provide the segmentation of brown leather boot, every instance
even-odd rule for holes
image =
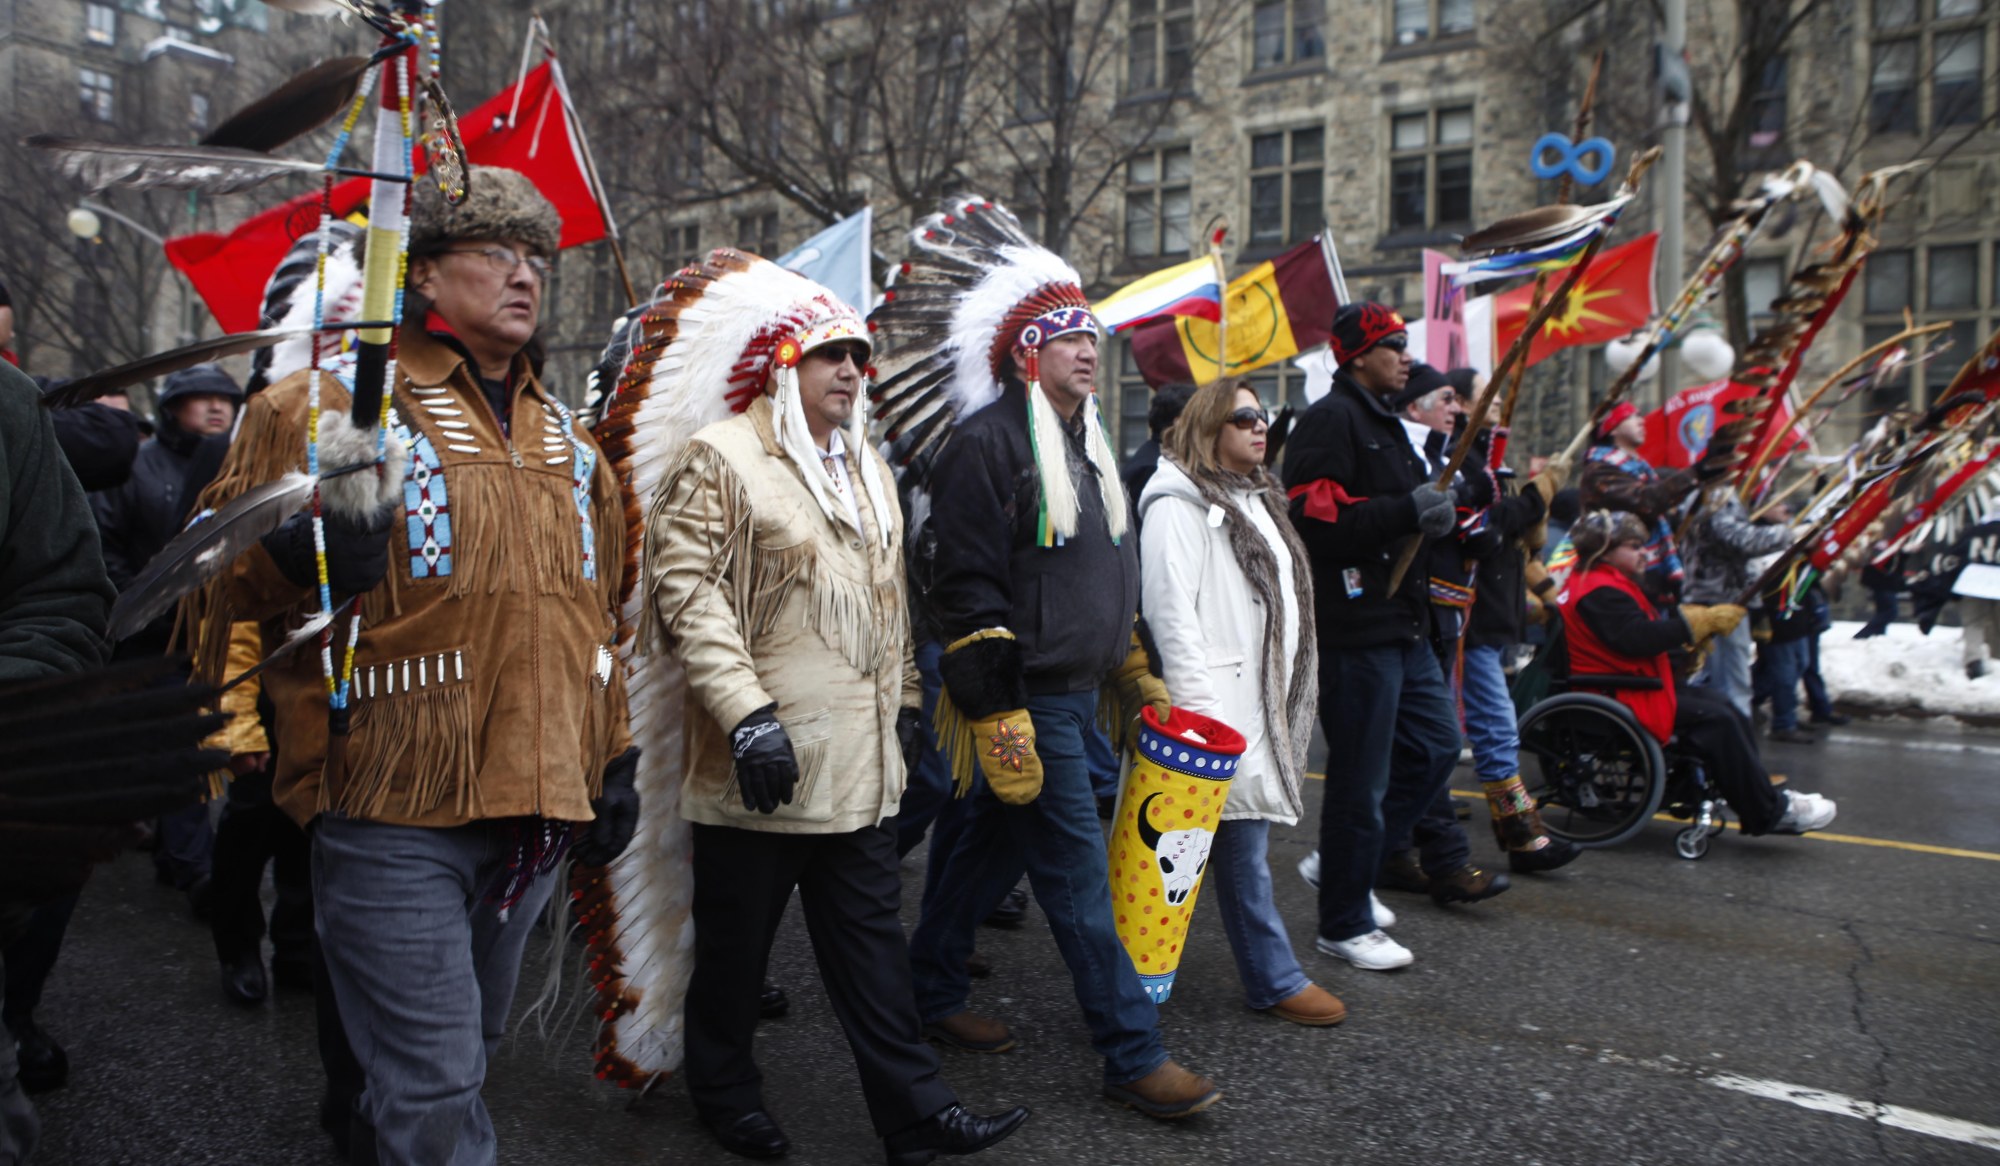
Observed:
[[[1222,1094],[1212,1081],[1190,1071],[1169,1059],[1151,1074],[1122,1085],[1105,1085],[1103,1091],[1105,1096],[1159,1120],[1175,1120],[1200,1112],[1221,1099]]]
[[[1341,1000],[1317,985],[1308,984],[1305,988],[1265,1010],[1267,1013],[1303,1026],[1318,1027],[1337,1025],[1346,1017],[1346,1008]]]
[[[1488,872],[1468,864],[1446,875],[1431,877],[1429,896],[1440,906],[1456,902],[1476,902],[1493,897],[1509,889],[1510,881],[1505,873]]]
[[[1003,1022],[968,1011],[961,1012],[924,1025],[924,1035],[930,1040],[966,1051],[977,1053],[1004,1053],[1014,1048],[1017,1042],[1014,1036]]]
[[[1377,889],[1388,889],[1420,894],[1430,891],[1430,878],[1423,872],[1415,851],[1407,849],[1389,854],[1382,863],[1377,880]]]

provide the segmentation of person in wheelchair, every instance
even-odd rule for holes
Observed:
[[[1676,683],[1673,654],[1729,632],[1746,617],[1740,605],[1684,605],[1663,615],[1646,596],[1641,585],[1650,533],[1639,519],[1625,512],[1598,511],[1585,515],[1570,532],[1579,563],[1562,604],[1569,655],[1569,686],[1586,690],[1597,677],[1654,738],[1697,760],[1740,820],[1743,834],[1801,834],[1828,826],[1836,815],[1836,803],[1820,795],[1775,789],[1758,756],[1750,722],[1725,698],[1714,691]],[[1651,685],[1633,685],[1628,677],[1654,681]]]

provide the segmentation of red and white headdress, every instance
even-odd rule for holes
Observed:
[[[1050,340],[1073,333],[1101,331],[1081,287],[1081,277],[1070,265],[1029,238],[1015,217],[995,202],[974,196],[960,196],[920,223],[911,233],[912,254],[898,268],[867,324],[884,347],[874,385],[877,408],[899,465],[919,459],[945,439],[954,420],[971,416],[998,400],[1013,351],[1020,350],[1042,494],[1043,542],[1076,534],[1079,508],[1057,428],[1061,423],[1039,382],[1039,352]],[[1111,534],[1115,539],[1125,533],[1127,507],[1113,454],[1092,394],[1085,403],[1086,451],[1097,467]]]

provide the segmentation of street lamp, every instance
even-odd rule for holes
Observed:
[[[164,250],[167,241],[159,234],[132,218],[107,206],[83,200],[66,214],[65,225],[72,235],[82,242],[99,242],[104,218],[110,218]],[[186,280],[177,280],[177,344],[190,344],[195,338],[190,316],[190,303]],[[149,321],[147,330],[149,337],[151,330]]]

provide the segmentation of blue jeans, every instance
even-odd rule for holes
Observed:
[[[1310,983],[1295,957],[1288,934],[1275,905],[1268,855],[1269,820],[1241,819],[1219,822],[1211,855],[1210,878],[1250,1009],[1265,1010],[1303,990]]]
[[[1753,644],[1751,626],[1746,618],[1728,636],[1717,636],[1710,640],[1709,654],[1703,668],[1692,680],[1693,685],[1709,689],[1732,705],[1746,718],[1751,717],[1752,699],[1752,666]]]
[[[312,872],[317,928],[344,1027],[366,1079],[360,1110],[375,1129],[381,1166],[489,1166],[497,1160],[494,1128],[480,1096],[488,1061],[505,1030],[525,944],[559,879],[552,873],[539,877],[505,917],[485,898],[513,854],[512,821],[496,819],[452,828],[405,827],[324,815],[313,833]]]
[[[1427,645],[1413,638],[1407,642],[1365,648],[1328,650],[1321,657],[1320,716],[1329,751],[1320,833],[1322,873],[1319,897],[1319,934],[1330,942],[1351,939],[1376,929],[1369,898],[1379,870],[1385,840],[1406,837],[1424,809],[1448,783],[1462,742],[1456,710],[1434,654]]]
[[[1502,649],[1496,646],[1466,647],[1463,658],[1463,697],[1465,730],[1473,751],[1475,772],[1482,782],[1503,781],[1519,775],[1517,716],[1502,663]]]
[[[926,898],[910,947],[918,1009],[927,1024],[966,1010],[971,986],[964,965],[974,946],[974,931],[1025,872],[1067,967],[1095,1049],[1105,1060],[1105,1082],[1120,1085],[1147,1075],[1168,1059],[1157,1034],[1157,1013],[1115,932],[1109,887],[1107,851],[1087,765],[1085,735],[1094,728],[1098,694],[1094,691],[1031,698],[1027,704],[1044,770],[1044,788],[1035,800],[1019,807],[1001,803],[982,782],[974,792],[971,816]]]
[[[1764,648],[1768,661],[1772,714],[1771,729],[1776,730],[1794,729],[1798,727],[1798,688],[1810,658],[1810,645],[1806,639],[1769,642]]]

